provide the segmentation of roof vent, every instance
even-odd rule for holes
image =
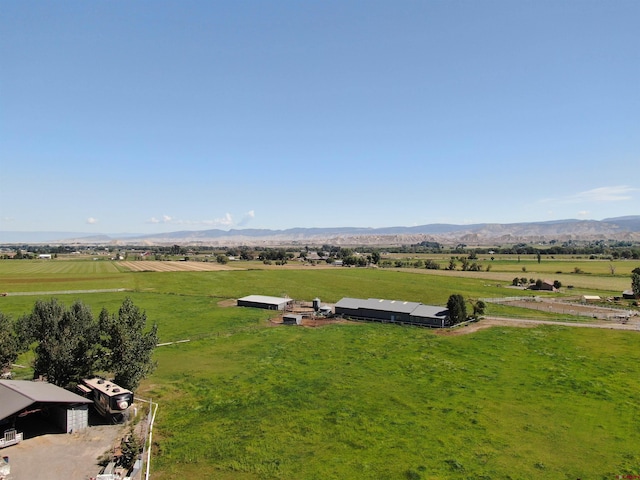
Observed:
[[[102,379],[100,379],[96,382],[99,384],[103,384],[104,382],[104,380]]]

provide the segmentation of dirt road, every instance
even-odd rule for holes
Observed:
[[[583,328],[592,328],[622,330],[635,331],[640,331],[640,323],[626,324],[608,322],[590,323],[553,321],[528,319],[517,319],[498,317],[486,317],[476,322],[472,323],[463,327],[439,330],[433,330],[437,333],[443,335],[461,335],[473,333],[480,330],[496,326],[505,326],[527,328],[532,328],[541,325],[553,325]]]

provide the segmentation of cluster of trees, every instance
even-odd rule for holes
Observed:
[[[282,265],[286,264],[288,260],[295,258],[295,253],[289,252],[283,248],[276,249],[268,249],[263,251],[259,253],[258,259],[264,262],[270,262],[274,261],[278,264]]]
[[[482,271],[483,269],[482,265],[477,261],[477,256],[474,251],[473,253],[466,257],[462,256],[455,257],[451,257],[447,269],[450,270],[456,270],[458,260],[461,264],[461,271]],[[491,266],[487,264],[486,271],[490,270]]]
[[[536,255],[540,254],[549,255],[607,255],[613,258],[640,258],[640,248],[630,242],[617,242],[619,241],[607,242],[602,240],[583,242],[575,241],[571,240],[561,243],[555,240],[551,240],[542,249],[537,245],[522,243],[506,246],[498,246],[490,248],[479,248],[475,250],[480,254],[487,254],[490,250],[497,254],[501,254]]]
[[[523,277],[520,278],[516,277],[512,280],[512,286],[528,286],[534,288],[538,290],[542,289],[543,284],[543,280]],[[553,288],[559,289],[562,287],[562,283],[557,280],[553,280]]]
[[[452,326],[465,321],[469,318],[467,311],[466,301],[462,295],[458,294],[451,294],[447,302],[447,308],[449,312],[449,325]],[[486,309],[486,303],[481,300],[472,300],[470,301],[473,312],[471,317],[476,319],[484,314]]]
[[[104,308],[96,320],[90,309],[79,300],[67,308],[55,299],[36,301],[31,313],[18,318],[15,322],[9,317],[0,312],[0,370],[10,367],[20,353],[34,347],[34,378],[45,377],[50,383],[67,388],[72,387],[82,379],[94,375],[98,372],[108,372],[112,374],[116,383],[125,388],[135,391],[141,380],[154,370],[156,365],[152,358],[152,354],[158,342],[157,325],[147,329],[146,313],[142,311],[127,297],[116,314],[111,314]]]

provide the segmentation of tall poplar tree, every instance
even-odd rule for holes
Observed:
[[[0,373],[6,368],[10,368],[12,364],[16,359],[18,355],[18,343],[12,323],[11,317],[8,316],[1,312],[0,313]]]
[[[452,325],[465,321],[467,318],[466,306],[465,301],[463,296],[459,294],[452,294],[449,298],[447,304],[447,308],[449,312],[449,324]]]
[[[126,298],[118,311],[117,315],[110,315],[105,309],[101,312],[99,321],[103,339],[102,344],[110,353],[106,358],[107,362],[106,369],[114,373],[114,383],[134,391],[138,386],[140,381],[154,370],[156,365],[152,358],[153,351],[158,342],[157,325],[153,325],[150,329],[146,330],[147,317],[145,312],[139,309],[130,298]]]

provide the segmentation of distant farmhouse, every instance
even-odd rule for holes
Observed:
[[[406,323],[441,328],[447,326],[449,315],[448,309],[442,307],[426,305],[416,302],[398,301],[398,300],[342,298],[335,306],[335,314],[355,319],[368,320],[372,321]]]
[[[557,290],[554,286],[554,282],[550,280],[543,280],[539,290],[552,291],[557,291]]]
[[[292,302],[292,299],[259,295],[251,295],[244,297],[237,300],[237,306],[259,308],[271,310],[284,310],[288,304]]]

